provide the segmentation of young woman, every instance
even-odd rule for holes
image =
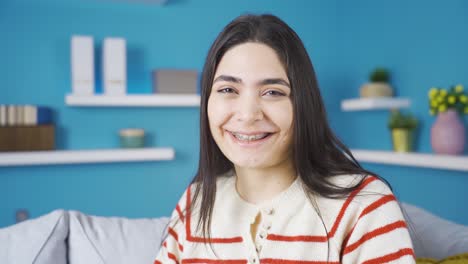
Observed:
[[[340,263],[416,263],[407,226],[397,201],[385,181],[361,167],[347,148],[335,136],[329,126],[312,64],[302,42],[293,30],[277,17],[270,15],[247,15],[239,17],[226,26],[214,42],[208,54],[202,76],[200,139],[200,160],[197,174],[177,205],[168,228],[168,234],[154,263]]]

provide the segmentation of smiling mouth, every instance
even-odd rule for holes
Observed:
[[[250,135],[243,134],[230,131],[226,131],[234,138],[240,142],[246,143],[255,142],[259,142],[271,136],[274,133],[261,133]]]

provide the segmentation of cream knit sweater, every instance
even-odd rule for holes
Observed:
[[[220,263],[239,264],[254,263],[271,264],[282,263],[286,264],[355,263],[375,264],[380,263],[415,263],[413,250],[407,226],[395,197],[387,186],[375,177],[367,177],[358,190],[352,193],[345,199],[329,199],[315,196],[315,201],[322,216],[323,223],[307,196],[299,176],[291,186],[270,201],[256,205],[248,203],[239,196],[235,187],[235,176],[231,174],[218,178],[216,196],[211,227],[211,247],[205,243],[197,229],[198,204],[190,211],[185,210],[193,195],[193,186],[189,187],[174,210],[166,238],[154,263]],[[360,177],[351,175],[333,177],[333,182],[341,186],[348,186],[357,182]],[[255,239],[252,238],[250,227],[260,212],[261,219]]]

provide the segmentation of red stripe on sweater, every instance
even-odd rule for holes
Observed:
[[[396,199],[394,195],[393,194],[389,194],[382,197],[368,206],[363,210],[358,218],[358,220],[350,231],[346,236],[344,240],[343,241],[343,249],[346,247],[349,240],[356,226],[359,222],[360,219],[371,212],[375,210],[381,206],[391,201],[396,201]],[[341,252],[341,255],[343,255],[343,252]]]
[[[178,235],[175,230],[170,227],[168,229],[168,233],[172,236],[173,236],[177,243],[180,250],[181,251],[183,252],[183,247],[180,243],[178,237]]]
[[[363,210],[359,217],[359,219],[371,212],[383,205],[387,203],[392,201],[396,201],[396,199],[394,195],[393,194],[389,194],[379,198],[379,199],[368,206]]]
[[[174,261],[178,264],[179,263],[177,257],[173,254],[169,252],[166,254],[168,254],[168,258],[173,260]]]
[[[245,260],[235,260],[223,259],[225,260],[219,259],[218,260],[212,259],[204,259],[194,258],[192,259],[186,259],[182,260],[182,264],[187,263],[201,263],[226,264],[247,264],[247,261]]]
[[[409,248],[403,248],[405,249],[400,249],[400,250],[393,253],[388,254],[381,257],[376,258],[368,260],[362,263],[363,264],[375,264],[386,263],[400,258],[404,256],[409,255],[413,256],[414,259],[415,257],[413,249]]]
[[[285,236],[281,235],[269,234],[267,237],[268,240],[277,241],[296,242],[325,242],[328,240],[326,236]]]
[[[181,221],[182,221],[183,224],[184,222],[184,216],[179,205],[180,204],[177,204],[176,209],[177,212]]]
[[[161,264],[163,263],[157,260],[156,261],[155,259],[154,264]]]
[[[169,252],[168,251],[167,244],[166,240],[163,244],[163,247],[165,247],[167,252],[168,257],[173,260],[177,263],[179,263],[176,256],[173,254]],[[163,264],[161,262],[156,260],[155,262],[156,263],[154,264],[159,263]]]
[[[382,227],[376,229],[365,234],[356,242],[348,246],[344,249],[343,255],[347,254],[353,251],[367,241],[376,237],[390,232],[395,230],[399,228],[407,228],[407,226],[405,222],[401,220],[395,222]]]
[[[373,176],[371,177],[370,177],[365,180],[364,181],[359,188],[352,192],[343,205],[333,226],[329,234],[330,238],[334,236],[343,217],[349,205],[356,195],[363,189],[372,182],[377,179],[377,178]]]
[[[290,241],[299,242],[327,242],[329,238],[331,238],[334,236],[349,205],[356,195],[369,184],[373,181],[377,179],[376,177],[372,176],[364,180],[362,184],[359,187],[359,188],[352,192],[343,205],[338,215],[328,236],[288,236],[273,234],[269,234],[266,239],[277,241],[292,242]]]
[[[178,239],[178,235],[173,228],[169,227],[168,229],[168,233],[172,236],[173,236],[176,241],[179,242]]]
[[[200,237],[192,236],[191,231],[191,186],[187,189],[186,202],[186,223],[185,221],[186,227],[186,237],[187,241],[201,243],[239,243],[243,242],[243,241],[242,237],[238,236],[239,237],[223,238],[215,238],[207,239],[203,237]]]
[[[260,262],[262,264],[339,264],[339,262],[338,261],[334,262],[326,261],[312,261],[294,260],[276,259],[261,259]]]

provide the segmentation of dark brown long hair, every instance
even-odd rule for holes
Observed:
[[[224,155],[215,142],[210,131],[208,118],[207,107],[215,73],[219,63],[225,53],[230,49],[237,45],[248,42],[263,43],[275,50],[286,71],[291,87],[291,97],[293,108],[293,160],[296,171],[310,194],[331,198],[341,198],[358,188],[362,181],[355,186],[349,187],[341,187],[333,185],[328,179],[333,176],[345,174],[376,175],[362,168],[349,150],[334,134],[329,126],[326,113],[311,60],[302,42],[296,33],[284,22],[276,16],[266,14],[264,15],[244,15],[237,18],[228,24],[218,36],[212,45],[208,53],[202,74],[201,88],[200,131],[200,154],[198,170],[192,182],[195,187],[193,205],[200,201],[200,215],[198,227],[202,227],[203,234],[206,239],[210,238],[210,227],[216,192],[216,182],[219,175],[233,169],[233,164]]]

